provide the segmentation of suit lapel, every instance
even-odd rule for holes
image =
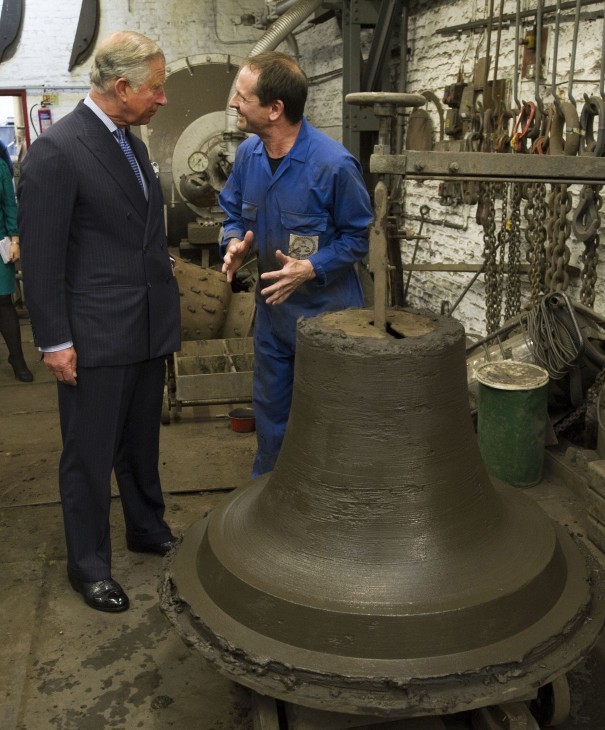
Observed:
[[[81,114],[83,122],[78,128],[77,137],[98,160],[112,177],[122,192],[131,202],[143,219],[147,219],[147,201],[127,159],[118,144],[104,124],[82,103],[77,109]],[[144,169],[145,174],[149,175],[145,165],[141,165]]]

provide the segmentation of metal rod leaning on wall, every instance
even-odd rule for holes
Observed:
[[[486,265],[487,261],[484,261],[480,268],[473,276],[466,286],[456,301],[452,306],[449,311],[448,316],[452,316],[453,313],[463,299],[471,288],[477,279],[485,270]],[[497,243],[493,250],[494,255],[500,248],[505,241],[501,241]]]

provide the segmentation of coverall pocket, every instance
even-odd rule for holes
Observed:
[[[299,235],[319,235],[327,229],[328,217],[326,213],[318,213],[308,214],[283,211],[281,213],[281,221],[284,228]]]
[[[319,250],[320,236],[326,230],[328,217],[324,213],[306,214],[281,211],[281,224],[289,234],[288,251],[289,256],[298,260],[307,259]]]
[[[244,201],[242,201],[242,218],[248,220],[252,221],[256,221],[257,217],[257,205]]]

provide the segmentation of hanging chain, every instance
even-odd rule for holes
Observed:
[[[508,276],[506,288],[505,322],[516,315],[521,311],[521,287],[520,270],[521,248],[520,223],[520,209],[522,194],[522,186],[518,183],[514,183],[505,189],[503,200],[502,220],[508,231]],[[510,217],[507,216],[507,199],[510,193],[511,201]]]
[[[597,279],[598,247],[600,240],[598,231],[600,227],[601,218],[600,215],[600,210],[602,206],[602,196],[599,194],[603,186],[584,186],[580,195],[590,200],[590,205],[594,208],[596,233],[584,240],[584,263],[581,275],[581,282],[580,299],[581,303],[588,307],[593,308],[595,299],[595,286]]]
[[[527,221],[525,236],[528,243],[527,258],[530,265],[528,274],[531,290],[531,302],[533,306],[537,306],[546,292],[545,278],[546,270],[546,251],[545,244],[547,237],[547,231],[545,223],[547,215],[546,188],[544,183],[535,182],[526,185],[525,190],[527,201],[524,211],[524,215]]]
[[[502,295],[502,284],[496,256],[497,244],[495,218],[495,182],[486,182],[481,185],[479,205],[481,212],[481,220],[484,230],[484,248],[483,255],[485,262],[486,317],[486,330],[489,335],[498,329],[500,322]]]
[[[571,221],[566,218],[572,207],[572,198],[568,190],[568,185],[562,184],[553,187],[549,200],[551,212],[551,218],[548,225],[549,243],[547,254],[548,267],[546,273],[545,282],[550,291],[563,291],[568,288],[569,278],[567,266],[571,254],[566,243],[571,231]]]

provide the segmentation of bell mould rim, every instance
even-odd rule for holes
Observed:
[[[461,712],[499,703],[525,699],[529,694],[570,670],[587,654],[599,637],[605,620],[605,593],[603,572],[583,545],[578,545],[560,525],[555,528],[568,564],[573,585],[565,585],[573,593],[579,580],[590,587],[590,598],[541,645],[528,644],[526,655],[507,656],[506,639],[492,646],[492,659],[500,653],[502,661],[484,662],[484,648],[441,657],[394,659],[363,659],[326,654],[292,646],[260,634],[236,621],[217,606],[199,584],[185,597],[179,587],[184,575],[196,569],[199,548],[210,519],[206,517],[193,525],[168,560],[160,588],[160,607],[184,642],[198,651],[224,676],[261,694],[320,710],[395,717],[410,717]],[[526,631],[532,633],[535,624]]]

